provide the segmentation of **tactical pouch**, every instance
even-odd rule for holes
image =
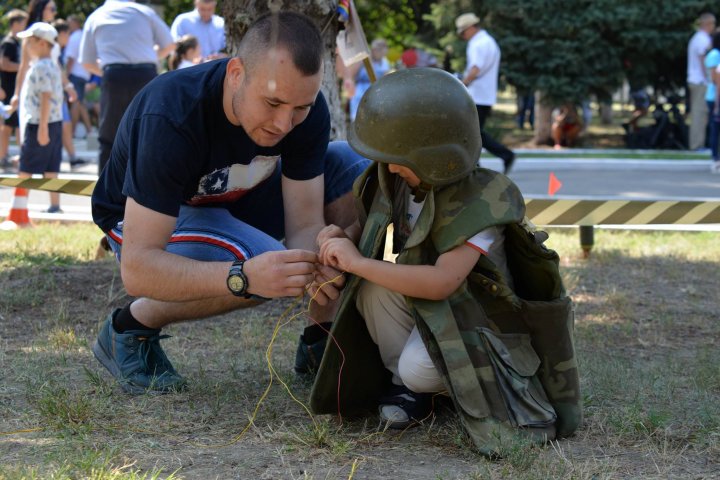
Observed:
[[[529,336],[525,334],[497,334],[486,328],[478,328],[484,349],[494,373],[494,379],[483,377],[483,386],[486,391],[497,388],[504,403],[504,408],[507,419],[513,427],[544,428],[553,426],[557,418],[554,410],[536,376],[540,364],[540,360],[531,345]]]
[[[542,361],[538,374],[545,391],[558,416],[557,429],[558,437],[568,436],[580,427],[582,420],[582,414],[578,366],[575,354],[573,336],[574,313],[570,297],[563,297],[556,300],[546,302],[521,300],[522,320],[530,332],[533,347]]]
[[[556,252],[545,247],[543,243],[547,237],[547,233],[532,231],[532,226],[525,222],[506,226],[505,246],[508,263],[515,285],[514,311],[498,312],[494,320],[501,331],[526,332],[530,334],[532,345],[540,358],[539,378],[558,417],[557,436],[562,437],[572,434],[582,424],[582,403],[578,368],[573,339],[574,315],[572,301],[565,293],[558,267],[559,259]],[[520,316],[516,315],[519,306]]]

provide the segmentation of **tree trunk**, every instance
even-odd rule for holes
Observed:
[[[553,107],[544,103],[542,93],[538,91],[536,92],[535,107],[535,128],[534,133],[535,135],[533,140],[536,145],[549,145],[551,137],[552,113]]]
[[[602,102],[599,106],[601,122],[604,125],[612,125],[613,121],[612,101],[608,102]]]
[[[255,19],[273,9],[297,11],[306,15],[314,20],[321,31],[325,44],[323,85],[321,89],[327,101],[332,121],[331,139],[346,139],[346,119],[341,103],[339,92],[339,83],[336,75],[335,64],[336,38],[338,30],[338,23],[336,9],[337,1],[331,0],[270,0],[266,1],[244,0],[224,0],[221,14],[225,20],[228,52],[232,55],[236,53],[241,39],[250,25]]]

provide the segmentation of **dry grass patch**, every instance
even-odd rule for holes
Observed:
[[[576,230],[552,230],[549,246],[559,251],[566,285],[576,304],[576,329],[586,422],[575,437],[537,448],[519,440],[507,446],[503,460],[491,461],[478,457],[448,405],[440,400],[435,417],[419,428],[401,432],[382,431],[374,411],[355,418],[311,417],[288,393],[280,379],[300,402],[307,402],[311,381],[295,376],[292,370],[297,337],[305,321],[301,316],[282,328],[273,345],[273,366],[278,375],[259,409],[258,404],[271,379],[265,354],[277,321],[293,300],[272,301],[256,309],[166,328],[173,337],[163,341],[169,357],[191,384],[186,392],[162,396],[128,396],[121,391],[89,352],[99,323],[114,307],[127,303],[113,260],[92,261],[97,230],[77,225],[34,228],[0,237],[0,434],[0,478],[74,478],[117,479],[185,478],[396,479],[712,478],[720,469],[720,356],[716,344],[719,337],[720,244],[715,233],[662,233],[597,230],[595,247],[589,260],[582,259]],[[301,310],[295,305],[286,318]]]

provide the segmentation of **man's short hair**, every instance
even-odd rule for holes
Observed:
[[[63,19],[57,19],[52,22],[51,25],[55,28],[58,33],[58,34],[64,32],[68,32],[70,28],[68,23]]]
[[[716,18],[714,14],[708,12],[701,14],[697,22],[701,25],[705,25],[708,23],[714,23],[716,22]]]
[[[72,14],[67,17],[67,22],[69,23],[74,22],[81,26],[82,26],[83,22],[81,17],[79,15],[75,14]]]
[[[18,22],[22,21],[27,20],[28,16],[27,12],[20,9],[12,9],[5,16],[10,26]]]
[[[277,47],[286,49],[290,54],[296,69],[306,76],[314,75],[319,72],[322,66],[323,43],[321,34],[318,28],[310,18],[297,12],[284,11],[276,14],[270,13],[263,15],[252,24],[240,42],[238,56],[242,59],[246,69],[250,70],[259,63],[261,58],[266,57],[268,50]]]

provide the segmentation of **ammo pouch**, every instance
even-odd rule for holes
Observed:
[[[513,427],[540,428],[553,427],[557,417],[536,375],[541,361],[531,346],[529,334],[497,334],[486,328],[478,328],[483,349],[494,375],[489,377],[483,376],[481,382],[489,403],[497,403],[490,408],[495,411],[495,417],[501,419],[505,418]]]
[[[527,224],[507,224],[505,231],[505,244],[508,267],[513,277],[515,288],[514,292],[497,281],[497,273],[483,268],[472,273],[476,278],[475,285],[480,285],[487,300],[483,305],[494,330],[505,334],[520,333],[529,335],[532,346],[540,360],[538,378],[557,415],[557,437],[569,436],[582,424],[582,403],[578,368],[573,339],[574,321],[574,312],[571,299],[565,293],[558,267],[559,260],[556,252],[545,247],[542,243],[548,236],[543,232],[533,232]],[[493,284],[498,286],[491,290]]]

